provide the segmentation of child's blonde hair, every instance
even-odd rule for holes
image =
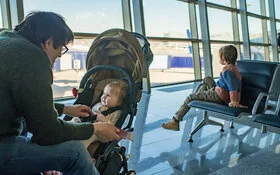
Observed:
[[[234,65],[236,64],[237,56],[237,50],[235,46],[231,45],[227,45],[225,46],[224,46],[219,49],[219,53],[220,57],[224,57],[225,61],[229,64],[233,64]]]

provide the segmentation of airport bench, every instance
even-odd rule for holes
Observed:
[[[237,123],[247,125],[256,128],[262,128],[262,121],[257,122],[252,119],[252,111],[254,107],[255,103],[258,98],[260,94],[271,94],[280,89],[280,81],[277,82],[276,76],[279,76],[280,68],[278,63],[271,62],[257,61],[251,61],[237,61],[237,67],[242,76],[242,85],[241,100],[240,104],[249,107],[247,108],[231,108],[226,105],[196,100],[189,103],[188,105],[193,108],[201,109],[203,112],[203,119],[194,129],[189,136],[189,142],[193,142],[192,136],[205,125],[209,124],[221,126],[221,131],[223,131],[223,124],[213,120],[209,119],[209,115],[214,118],[219,118],[227,121],[231,121],[230,127],[233,128],[233,123]],[[266,108],[267,102],[266,98],[263,98],[258,101],[258,108],[255,107],[257,113],[262,113]],[[277,132],[279,131],[273,129],[272,131]]]

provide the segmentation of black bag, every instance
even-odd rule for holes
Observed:
[[[119,175],[122,168],[123,168],[123,170],[122,174],[125,174],[127,171],[127,161],[125,155],[125,147],[117,147],[106,156],[102,155],[98,157],[96,164],[96,166],[98,170],[101,175]]]

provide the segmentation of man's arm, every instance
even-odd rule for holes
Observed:
[[[33,134],[32,141],[36,142],[43,145],[48,145],[70,140],[80,140],[89,138],[94,133],[94,126],[90,123],[76,124],[64,121],[58,118],[58,114],[54,107],[51,83],[52,85],[52,76],[51,65],[49,59],[41,53],[41,54],[33,50],[26,50],[26,52],[33,54],[26,55],[22,61],[18,62],[19,65],[17,71],[11,75],[10,80],[12,85],[11,88],[11,92],[15,99],[15,107],[24,117],[26,119],[28,131]]]

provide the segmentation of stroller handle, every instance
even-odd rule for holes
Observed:
[[[116,71],[122,73],[128,81],[129,87],[129,104],[133,104],[135,101],[135,96],[134,91],[135,87],[135,83],[131,75],[123,68],[118,66],[106,65],[98,65],[89,69],[83,77],[80,83],[79,89],[80,88],[84,88],[86,83],[91,76],[93,74],[97,72],[107,70]]]

